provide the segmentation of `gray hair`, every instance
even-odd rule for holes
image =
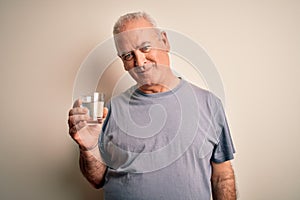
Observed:
[[[115,35],[123,31],[124,28],[126,23],[133,20],[144,19],[150,23],[153,27],[155,27],[157,26],[155,21],[150,15],[145,12],[132,12],[134,13],[129,13],[122,16],[121,16],[115,24],[113,28],[113,34]]]

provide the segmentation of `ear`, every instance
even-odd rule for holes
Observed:
[[[168,53],[170,50],[170,45],[168,40],[167,35],[165,31],[162,31],[161,33],[163,44],[164,42],[165,49]]]

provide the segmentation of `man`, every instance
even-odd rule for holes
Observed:
[[[166,33],[158,29],[150,16],[142,12],[128,14],[121,17],[114,26],[114,38],[119,57],[123,60],[125,70],[130,74],[137,84],[118,96],[112,98],[104,112],[104,122],[97,125],[86,125],[88,119],[87,110],[79,105],[82,103],[78,99],[69,113],[70,136],[78,143],[80,151],[80,167],[83,174],[92,185],[97,188],[103,187],[106,199],[210,199],[211,195],[216,199],[236,199],[235,180],[230,160],[233,159],[234,149],[223,109],[220,100],[211,93],[195,86],[175,76],[172,72],[170,66],[169,54],[170,47]]]

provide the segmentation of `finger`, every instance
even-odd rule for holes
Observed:
[[[86,114],[88,113],[88,109],[84,107],[74,107],[76,108],[72,108],[69,112],[69,116],[75,115],[79,115]]]
[[[78,107],[80,107],[82,103],[81,99],[78,99],[74,102],[73,107],[73,108]]]
[[[70,116],[68,120],[69,126],[70,127],[72,127],[77,124],[81,121],[85,121],[89,120],[90,117],[87,115],[74,115]]]
[[[105,119],[108,113],[108,110],[105,106],[103,109],[103,114],[102,118],[98,118],[97,121],[98,119],[98,123],[102,124],[102,123]]]
[[[105,107],[103,109],[103,117],[101,118],[106,118],[106,117],[108,113],[108,109],[109,108]]]
[[[86,126],[87,126],[87,122],[86,121],[82,121],[76,124],[76,125],[69,129],[69,132],[70,136],[76,140],[79,138],[75,138],[75,134],[80,130]]]

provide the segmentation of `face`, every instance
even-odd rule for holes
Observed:
[[[169,64],[169,44],[165,32],[161,32],[156,28],[152,27],[150,23],[143,19],[132,21],[126,23],[124,30],[120,33],[114,36],[115,42],[119,57],[122,59],[124,66],[125,70],[135,79],[139,86],[158,84],[160,84],[164,81],[164,77],[166,73],[168,73],[170,69]]]

